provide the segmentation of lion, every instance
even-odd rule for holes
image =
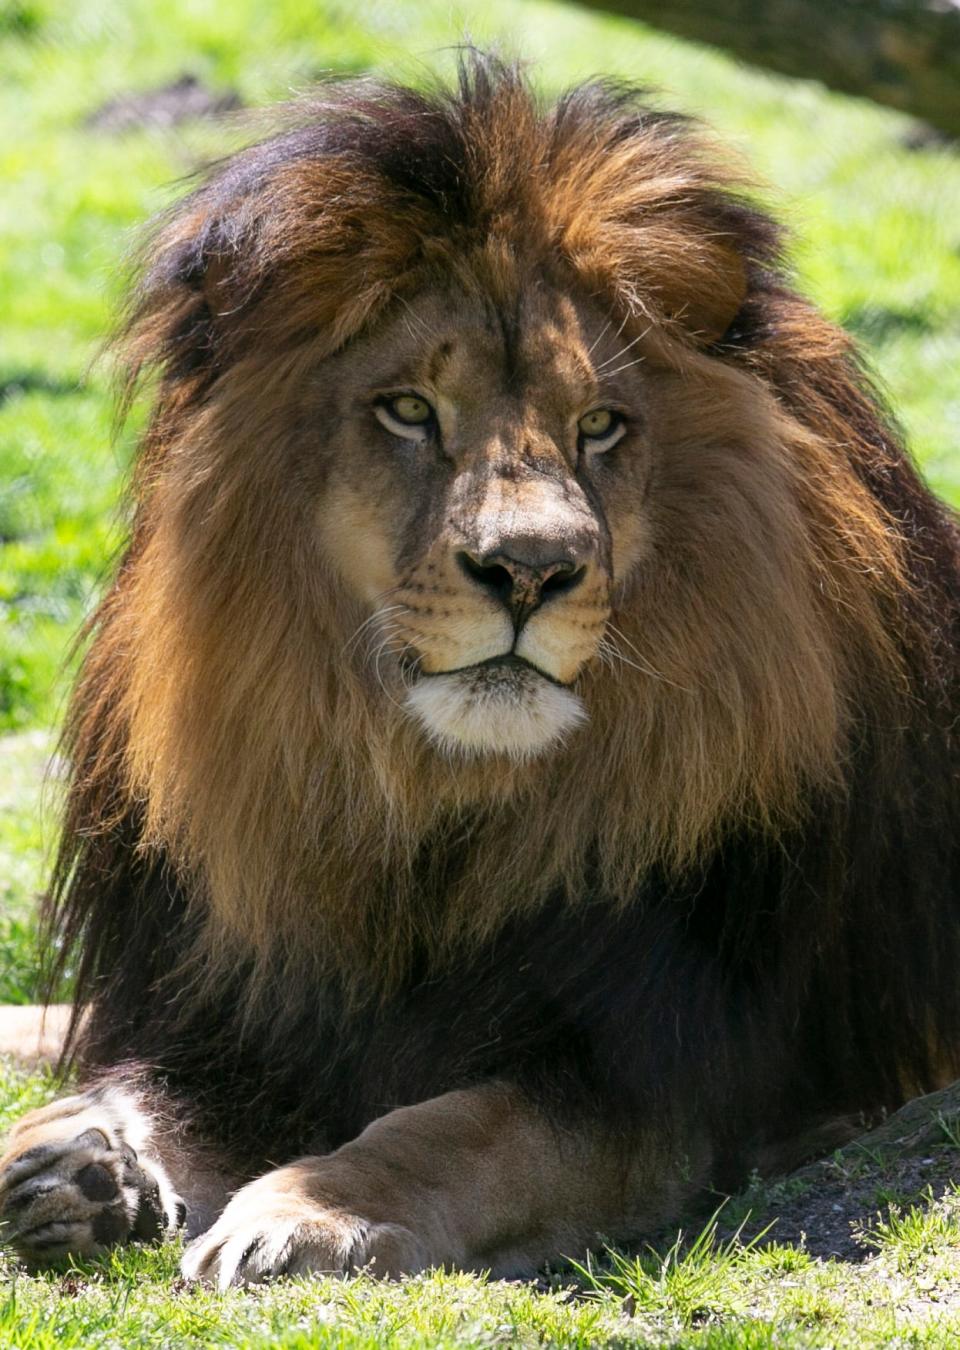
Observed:
[[[705,132],[621,84],[594,80],[548,104],[517,65],[466,52],[456,85],[421,91],[363,80],[331,86],[287,112],[275,134],[214,167],[152,232],[120,339],[130,394],[149,377],[153,411],[136,460],[130,542],[94,620],[65,729],[71,775],[46,927],[60,966],[76,957],[76,1014],[65,1052],[83,1086],[15,1125],[0,1167],[0,1206],[9,1242],[34,1266],[136,1239],[184,1235],[183,1274],[227,1288],[310,1271],[398,1276],[438,1266],[527,1276],[545,1262],[652,1233],[759,1168],[780,1167],[958,1073],[960,536],[954,519],[920,481],[848,338],[790,287],[780,237],[745,173]]]

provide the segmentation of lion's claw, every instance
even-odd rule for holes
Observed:
[[[220,1289],[264,1283],[281,1276],[314,1273],[343,1275],[363,1264],[354,1258],[365,1247],[362,1230],[344,1234],[337,1225],[325,1225],[322,1220],[304,1221],[301,1217],[277,1215],[257,1229],[230,1231],[220,1222],[189,1246],[182,1261],[182,1272],[186,1278],[212,1284]]]
[[[428,1264],[426,1250],[409,1228],[390,1223],[368,1221],[339,1206],[325,1206],[292,1193],[283,1186],[284,1168],[240,1189],[214,1226],[189,1245],[181,1262],[184,1277],[212,1284],[225,1291],[228,1287],[258,1284],[283,1276],[314,1274],[347,1275],[372,1265],[378,1274],[396,1276],[424,1269]]]

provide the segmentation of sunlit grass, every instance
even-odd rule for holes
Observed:
[[[40,991],[36,958],[36,897],[41,887],[45,855],[49,852],[50,832],[44,828],[50,817],[41,811],[41,789],[49,753],[49,736],[38,730],[0,739],[0,1004],[35,1002]]]
[[[649,1247],[637,1255],[628,1256],[610,1249],[600,1270],[590,1264],[575,1267],[588,1287],[599,1293],[611,1291],[620,1296],[631,1314],[638,1312],[672,1317],[686,1329],[707,1319],[743,1313],[745,1307],[743,1292],[734,1276],[767,1231],[743,1243],[740,1228],[728,1239],[719,1240],[717,1218],[715,1214],[692,1240],[686,1240],[681,1232],[663,1254]]]
[[[884,1213],[878,1213],[874,1222],[863,1228],[863,1240],[866,1245],[893,1259],[901,1273],[914,1269],[927,1258],[938,1256],[948,1249],[960,1249],[960,1192],[955,1185],[945,1198],[936,1204],[932,1195],[927,1194],[923,1203],[906,1205],[890,1204]]]

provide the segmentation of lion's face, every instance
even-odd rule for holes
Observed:
[[[586,716],[576,680],[601,649],[613,588],[631,572],[645,547],[643,504],[651,468],[644,444],[638,361],[599,313],[552,288],[530,286],[509,314],[479,296],[440,288],[407,302],[325,367],[319,414],[330,428],[329,466],[316,516],[322,547],[343,585],[362,608],[352,649],[376,668],[384,697],[399,697],[430,738],[444,749],[533,756],[565,737]]]

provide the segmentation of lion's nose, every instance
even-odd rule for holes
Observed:
[[[515,547],[509,551],[503,548],[479,558],[467,549],[457,553],[457,560],[464,573],[475,583],[497,598],[511,613],[515,626],[519,630],[532,612],[548,599],[573,589],[583,580],[587,569],[570,556],[547,558],[537,556],[543,549],[534,548],[521,550]]]

